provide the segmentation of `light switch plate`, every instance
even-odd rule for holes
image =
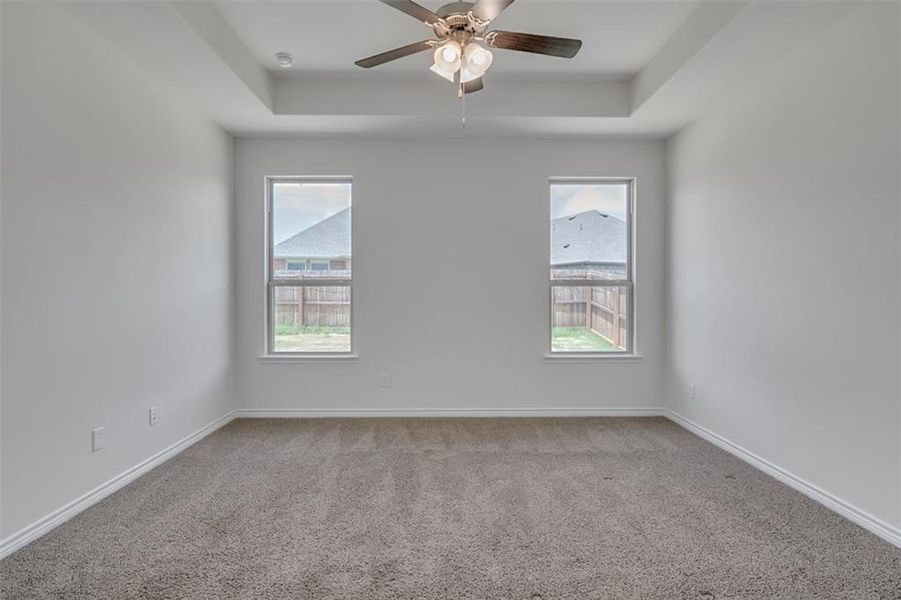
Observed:
[[[92,430],[92,452],[97,452],[104,448],[104,429],[102,426],[96,428]]]

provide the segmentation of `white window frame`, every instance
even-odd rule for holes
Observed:
[[[547,319],[547,346],[546,357],[552,359],[630,359],[639,357],[636,350],[636,317],[635,313],[636,299],[634,250],[636,225],[635,212],[635,202],[637,191],[637,177],[551,177],[548,181],[548,187],[546,200],[548,211],[548,231],[550,236],[550,194],[552,185],[581,185],[624,184],[628,186],[627,219],[627,258],[626,271],[628,278],[624,280],[552,279],[550,264],[550,238],[547,245],[548,251],[548,303],[546,311]],[[628,343],[626,350],[602,352],[592,351],[562,351],[553,349],[553,287],[626,287],[628,300],[627,306],[626,335]]]
[[[334,184],[343,183],[351,185],[351,208],[353,204],[353,178],[349,176],[267,176],[265,180],[265,291],[265,324],[264,351],[260,358],[277,360],[308,359],[314,360],[355,359],[356,355],[354,307],[353,271],[349,278],[336,279],[316,278],[306,279],[275,277],[273,249],[273,228],[274,224],[273,205],[274,185],[281,183],[311,183]],[[276,351],[274,347],[275,340],[274,329],[275,319],[274,287],[350,287],[350,329],[351,345],[349,351],[333,352],[292,352]],[[351,215],[351,256],[353,256],[354,219],[352,210]],[[312,271],[310,267],[303,272]]]

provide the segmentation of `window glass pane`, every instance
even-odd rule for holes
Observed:
[[[287,181],[272,183],[272,265],[274,278],[322,278],[343,279],[351,277],[351,183],[346,181],[324,182]]]
[[[624,182],[598,183],[563,183],[555,182],[550,185],[551,244],[550,255],[551,279],[629,280],[628,267],[628,222],[630,185]]]
[[[314,352],[319,353],[351,351],[351,286],[277,286],[272,288],[273,312],[272,316],[273,328],[273,350],[277,352]]]
[[[552,317],[551,350],[555,352],[623,352],[629,350],[629,295],[627,286],[552,286]]]

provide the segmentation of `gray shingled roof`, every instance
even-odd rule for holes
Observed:
[[[626,222],[593,209],[574,215],[562,217],[552,220],[551,243],[551,265],[556,266],[584,264],[626,264]]]
[[[340,258],[349,258],[351,254],[351,208],[348,207],[311,226],[278,244],[274,248],[274,256],[283,257],[327,258],[331,259]]]

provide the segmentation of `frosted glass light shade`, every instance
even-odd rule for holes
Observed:
[[[493,60],[493,56],[491,52],[475,43],[469,43],[464,50],[462,62],[465,69],[474,75],[474,77],[478,77],[484,74],[490,66]]]
[[[449,41],[438,48],[437,47],[433,55],[435,65],[444,71],[453,74],[460,68],[461,62],[462,50],[459,44],[454,41]]]
[[[449,72],[441,67],[436,63],[431,66],[430,70],[435,73],[451,82],[454,82],[454,72]]]
[[[461,83],[467,83],[471,81],[479,78],[480,76],[473,73],[464,67],[461,70]]]

